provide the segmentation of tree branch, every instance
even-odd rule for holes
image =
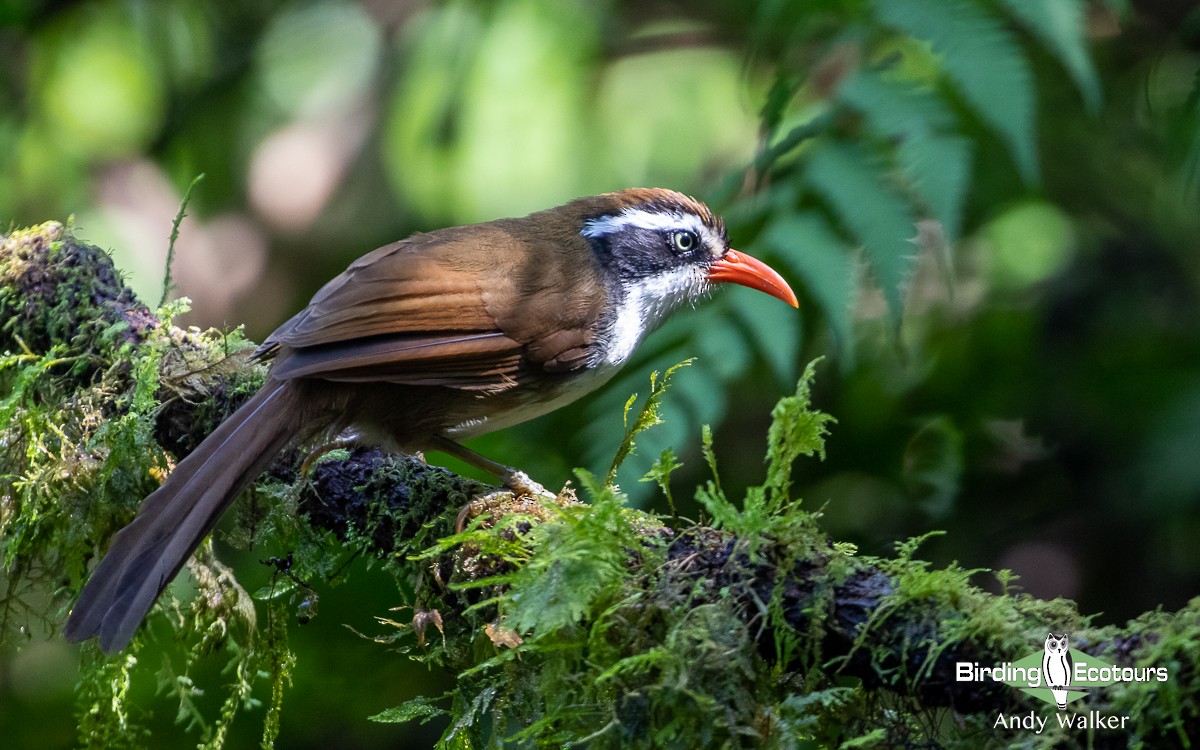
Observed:
[[[673,530],[654,517],[619,506],[619,496],[592,486],[593,506],[580,505],[568,490],[553,504],[521,499],[408,457],[362,447],[322,458],[307,476],[298,476],[296,454],[272,467],[270,481],[285,484],[305,524],[390,562],[397,574],[417,581],[416,617],[402,631],[415,630],[420,643],[409,651],[461,671],[450,730],[482,734],[486,712],[498,737],[505,728],[534,741],[592,739],[618,744],[628,731],[669,731],[680,741],[799,735],[842,741],[872,736],[886,745],[970,740],[996,730],[996,717],[1044,712],[1046,706],[997,681],[957,681],[959,663],[996,666],[1039,650],[1046,631],[1070,632],[1070,646],[1123,667],[1169,665],[1169,683],[1122,682],[1087,697],[1087,710],[1132,717],[1140,740],[1153,747],[1200,735],[1197,709],[1200,599],[1175,614],[1148,613],[1121,628],[1095,626],[1068,601],[1043,602],[1014,593],[990,594],[971,584],[972,570],[933,570],[912,556],[917,544],[903,545],[896,559],[867,558],[831,541],[796,503],[761,535],[697,525]],[[75,240],[61,224],[49,223],[0,239],[0,350],[5,350],[6,409],[28,415],[56,400],[78,419],[53,426],[65,437],[56,444],[72,465],[90,467],[68,486],[35,480],[57,464],[25,449],[46,436],[11,424],[0,437],[5,513],[0,519],[0,538],[9,579],[68,560],[69,589],[78,589],[91,548],[128,519],[140,495],[124,489],[119,506],[97,513],[114,456],[125,456],[127,434],[95,428],[97,413],[113,424],[130,415],[141,419],[158,448],[183,456],[243,401],[264,378],[240,337],[178,330],[133,298],[104,252]],[[548,609],[577,596],[555,628],[512,630],[513,612],[549,590]],[[42,496],[51,494],[69,518],[34,545],[24,542]],[[156,463],[144,456],[128,482],[144,492]],[[1095,746],[1126,746],[1126,732],[1094,734]],[[559,705],[564,691],[590,706],[591,714]],[[424,702],[418,711],[383,718],[425,717],[439,710]],[[152,408],[139,407],[138,390],[154,386]],[[536,590],[520,574],[542,564]],[[443,643],[424,637],[430,622],[443,631]],[[581,584],[552,589],[554,576]],[[1047,743],[1074,736],[1047,731]]]

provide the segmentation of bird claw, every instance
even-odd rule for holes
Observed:
[[[562,492],[556,496],[521,472],[513,470],[505,474],[504,488],[475,498],[459,510],[455,525],[456,534],[463,532],[472,519],[482,515],[490,517],[484,523],[484,527],[490,527],[501,517],[514,513],[530,516],[542,522],[550,521],[557,514],[554,509],[579,504],[569,486],[565,486]]]
[[[525,472],[515,470],[507,473],[504,477],[504,487],[513,493],[515,497],[527,496],[552,500],[556,499],[557,495],[549,491],[542,485],[531,479]]]

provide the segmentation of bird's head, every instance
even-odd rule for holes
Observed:
[[[735,283],[765,292],[797,307],[797,297],[783,278],[770,267],[746,253],[730,248],[723,221],[701,202],[671,190],[638,188],[582,199],[574,205],[583,215],[581,235],[589,241],[616,299],[613,317],[609,362],[623,362],[646,333],[659,325],[670,312],[705,295],[718,283]]]
[[[798,303],[795,295],[782,277],[767,265],[745,253],[731,248],[723,221],[704,204],[680,193],[664,189],[635,188],[585,199],[592,214],[584,218],[581,234],[591,241],[602,266],[625,286],[659,287],[679,297],[678,302],[692,301],[709,291],[714,284],[732,282],[766,292],[796,307]]]

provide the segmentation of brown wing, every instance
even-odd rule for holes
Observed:
[[[385,246],[361,258],[319,291],[307,307],[267,338],[257,355],[277,357],[271,375],[279,379],[307,377],[346,382],[389,382],[416,385],[436,385],[489,392],[505,390],[540,372],[566,372],[586,366],[592,328],[580,320],[593,305],[554,299],[554,290],[564,288],[559,274],[579,272],[562,257],[563,249],[544,243],[524,243],[525,252],[511,252],[519,239],[520,219],[473,227],[448,229]],[[545,306],[561,308],[559,314],[546,316]],[[537,305],[522,305],[531,291]],[[584,284],[588,297],[601,291]]]

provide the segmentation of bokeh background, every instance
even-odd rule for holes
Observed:
[[[671,322],[605,392],[544,419],[479,440],[474,447],[556,485],[577,465],[603,471],[621,435],[621,406],[632,391],[646,391],[648,371],[696,355],[668,397],[667,424],[646,440],[620,477],[636,503],[667,509],[639,477],[669,444],[685,463],[673,481],[681,515],[697,515],[690,491],[703,478],[698,426],[712,423],[727,490],[758,481],[770,409],[814,356],[822,356],[815,402],[836,417],[826,460],[802,465],[798,495],[822,512],[831,536],[885,556],[897,540],[939,529],[920,554],[938,564],[1014,570],[1023,589],[1039,597],[1069,596],[1100,622],[1119,622],[1152,608],[1176,609],[1200,589],[1200,14],[1187,3],[1053,0],[1028,17],[1012,2],[927,3],[929,24],[912,22],[922,2],[741,2],[321,0],[294,2],[0,0],[0,227],[73,217],[78,235],[110,250],[144,301],[160,300],[171,222],[196,175],[172,270],[176,294],[193,300],[186,325],[244,328],[257,341],[297,310],[322,283],[363,252],[416,231],[526,213],[582,195],[641,184],[688,190],[728,214],[734,243],[778,265],[804,299],[800,312],[738,288]],[[364,718],[419,693],[440,694],[453,679],[355,636],[405,600],[389,578],[360,563],[349,583],[323,589],[320,617],[292,634],[299,661],[286,701],[280,747],[429,747],[440,728],[369,724]],[[75,741],[72,691],[79,649],[41,633],[0,652],[0,736],[5,747],[67,747]],[[152,651],[134,687],[155,747],[185,747],[205,736],[170,691],[156,684]],[[259,554],[229,555],[250,591],[270,580]],[[872,227],[907,226],[896,259],[880,261]],[[250,746],[261,730],[261,706],[240,716],[230,747]],[[926,199],[900,210],[881,196],[903,193],[910,177]],[[905,83],[913,98],[871,97],[877,81]],[[216,670],[195,683],[223,684]]]

